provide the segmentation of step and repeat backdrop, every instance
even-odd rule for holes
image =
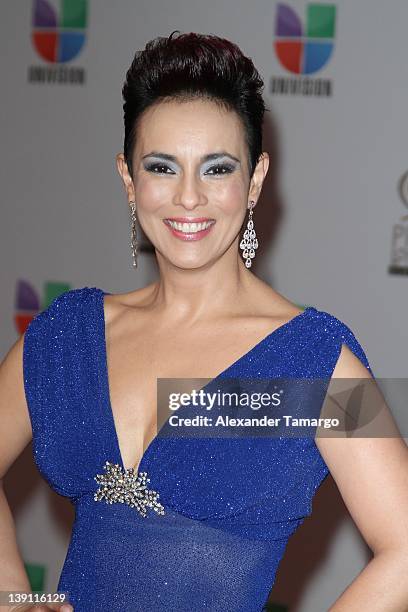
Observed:
[[[96,0],[23,0],[2,4],[0,25],[2,89],[1,100],[1,313],[0,344],[3,357],[34,316],[62,292],[75,287],[97,286],[115,294],[133,290],[154,280],[158,274],[153,251],[145,236],[137,270],[132,269],[129,214],[126,196],[116,168],[115,155],[123,149],[122,84],[135,52],[156,36],[167,36],[174,30],[214,34],[233,40],[253,60],[265,83],[264,149],[271,153],[272,165],[253,218],[259,243],[253,270],[291,301],[331,312],[349,325],[364,349],[377,377],[407,377],[408,233],[408,40],[406,33],[408,6],[406,0],[340,0],[332,3],[225,0],[152,0],[148,2]],[[331,477],[327,478],[314,499],[313,513],[291,539],[270,598],[270,610],[325,611],[372,557],[349,515]],[[63,563],[73,519],[73,507],[45,484],[34,466],[30,444],[6,476],[6,490],[16,523],[17,536],[33,589],[55,590]]]

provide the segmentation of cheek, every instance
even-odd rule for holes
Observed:
[[[137,178],[135,191],[136,201],[140,208],[151,210],[153,210],[168,202],[171,192],[171,185],[165,181],[153,180],[148,176],[144,175]]]
[[[234,216],[242,214],[242,210],[245,208],[246,202],[246,193],[243,185],[241,181],[238,180],[226,182],[215,190],[214,195],[214,201],[220,209],[222,209],[223,213],[229,216]]]

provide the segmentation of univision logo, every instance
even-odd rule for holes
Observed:
[[[327,64],[333,53],[336,21],[336,7],[331,4],[323,4],[311,3],[307,5],[305,25],[293,8],[287,4],[279,3],[276,10],[274,47],[275,53],[282,67],[287,71],[297,76],[298,78],[273,77],[271,85],[271,93],[329,96],[332,95],[332,82],[327,79],[312,79],[304,75],[310,75],[319,71]]]
[[[49,281],[44,284],[44,289],[41,296],[39,292],[35,289],[31,283],[25,280],[21,279],[17,281],[15,303],[14,323],[17,331],[21,334],[25,332],[32,319],[49,306],[53,300],[61,294],[71,289],[71,285],[62,282],[54,281]]]
[[[67,66],[65,65],[78,56],[85,45],[87,24],[87,0],[38,0],[34,0],[32,6],[32,27],[31,38],[33,47],[40,58],[49,64],[29,68],[29,81],[55,83],[83,83],[85,79],[84,69]]]
[[[295,74],[312,74],[324,67],[330,58],[334,47],[336,8],[332,5],[311,4],[307,6],[305,27],[303,27],[300,19],[293,9],[285,4],[279,4],[277,8],[275,31],[275,41],[274,45],[277,57],[284,68]]]

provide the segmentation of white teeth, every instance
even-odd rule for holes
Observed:
[[[182,223],[168,220],[169,225],[173,228],[186,233],[195,233],[203,230],[208,228],[213,223],[212,221],[197,223],[192,222],[188,223]]]

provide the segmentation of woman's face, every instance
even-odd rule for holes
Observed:
[[[207,265],[221,257],[228,251],[236,256],[238,252],[238,239],[250,199],[257,201],[268,166],[268,157],[266,153],[258,164],[250,185],[244,127],[234,112],[222,110],[211,101],[195,100],[187,102],[166,102],[147,109],[139,122],[133,159],[133,182],[130,176],[122,154],[117,156],[118,169],[126,186],[129,201],[135,201],[137,218],[143,230],[156,249],[158,257],[163,257],[177,267],[192,269]]]

